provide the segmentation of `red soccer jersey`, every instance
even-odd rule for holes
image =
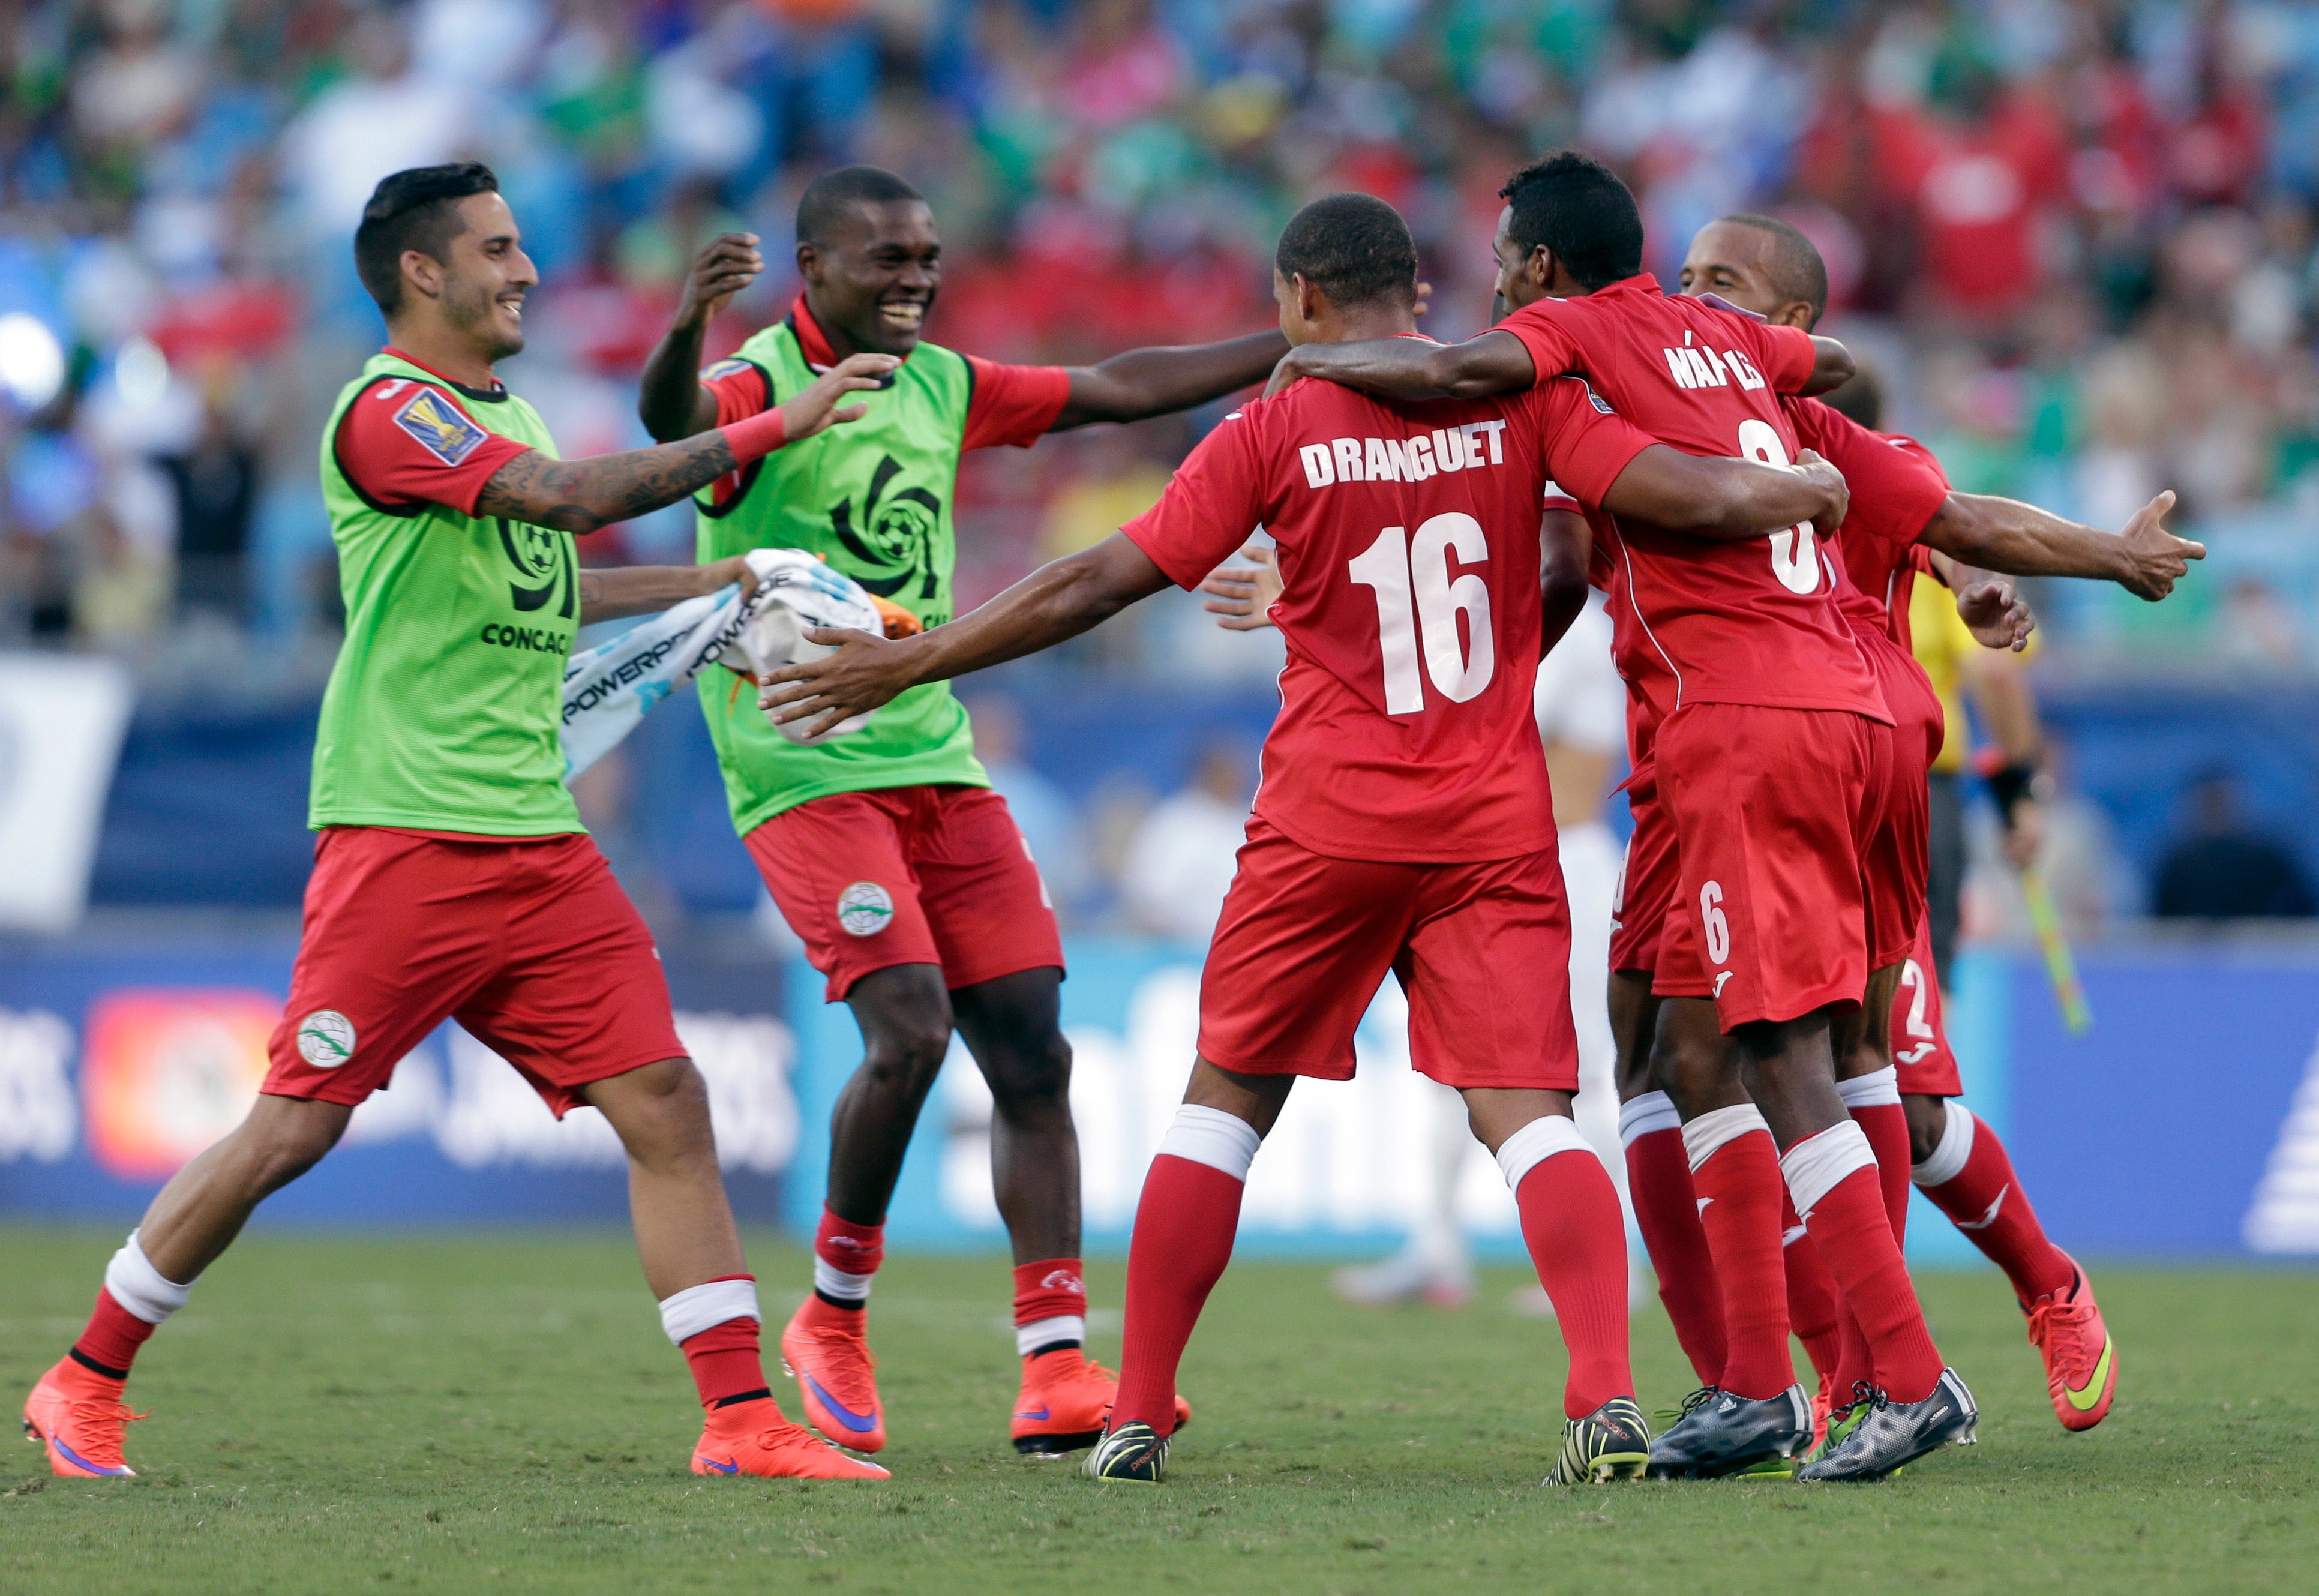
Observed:
[[[1809,524],[1745,542],[1712,542],[1634,522],[1612,520],[1613,556],[1627,564],[1627,603],[1614,612],[1615,653],[1630,684],[1648,679],[1650,654],[1673,690],[1659,714],[1694,701],[1850,711],[1890,721],[1874,678],[1834,600],[1835,574]],[[1800,388],[1814,363],[1809,336],[1688,298],[1666,296],[1647,273],[1575,299],[1536,301],[1498,324],[1525,343],[1541,380],[1566,372],[1584,373],[1628,421],[1661,440],[1697,455],[1748,457],[1784,465],[1798,455],[1795,434],[1777,395]]]
[[[1255,812],[1304,848],[1329,857],[1385,861],[1465,861],[1520,857],[1553,843],[1551,797],[1530,697],[1540,647],[1539,529],[1542,509],[1596,500],[1651,438],[1616,417],[1579,382],[1551,382],[1500,400],[1403,405],[1308,380],[1232,413],[1191,453],[1158,505],[1123,529],[1180,587],[1194,588],[1259,524],[1277,543],[1284,592],[1270,611],[1287,645],[1280,713],[1265,745]]]
[[[1794,398],[1785,401],[1800,442],[1829,460],[1845,476],[1852,496],[1849,513],[1836,537],[1848,579],[1840,601],[1855,621],[1882,629],[1907,647],[1907,604],[1916,566],[1911,549],[1948,494],[1949,483],[1930,454],[1910,438],[1871,431],[1817,400]]]

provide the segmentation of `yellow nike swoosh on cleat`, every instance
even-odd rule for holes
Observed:
[[[2077,1411],[2088,1411],[2098,1405],[2107,1384],[2114,1358],[2114,1339],[2106,1339],[2104,1349],[2088,1384],[2082,1390],[2071,1388],[2064,1381],[2062,1387],[2063,1394]]]

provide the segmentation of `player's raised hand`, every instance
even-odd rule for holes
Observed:
[[[808,740],[826,732],[847,718],[880,708],[916,681],[908,666],[909,650],[905,645],[850,628],[808,628],[804,636],[834,651],[819,659],[783,666],[760,680],[759,707],[779,724],[796,727]]]
[[[2008,579],[1984,575],[1965,584],[1955,595],[1959,614],[1978,642],[1986,647],[2018,652],[2025,648],[2035,625],[2035,617]]]
[[[758,236],[753,233],[725,233],[715,239],[698,254],[685,283],[683,299],[677,320],[680,325],[703,327],[726,306],[733,295],[748,285],[763,268]]]
[[[1200,591],[1211,596],[1204,604],[1204,609],[1220,618],[1217,624],[1225,629],[1244,630],[1260,629],[1271,625],[1268,610],[1282,591],[1282,582],[1277,569],[1276,550],[1269,545],[1250,545],[1241,551],[1242,557],[1254,563],[1249,567],[1221,567],[1202,582]]]
[[[2121,584],[2142,599],[2152,602],[2167,598],[2176,582],[2187,574],[2188,561],[2205,558],[2205,545],[2177,537],[2162,528],[2162,519],[2177,501],[2171,490],[2161,492],[2132,518],[2119,535],[2132,562],[2132,574],[2121,579]]]
[[[1838,469],[1812,449],[1801,449],[1793,468],[1819,484],[1827,497],[1827,509],[1811,518],[1815,532],[1822,536],[1831,535],[1840,527],[1848,513],[1849,499],[1848,486]]]
[[[832,424],[853,421],[866,412],[864,404],[840,405],[838,401],[846,393],[880,388],[901,360],[890,355],[863,353],[850,356],[780,407],[783,419],[783,443],[794,443],[819,432]]]

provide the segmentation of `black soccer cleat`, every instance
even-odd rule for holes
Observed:
[[[1611,1399],[1584,1418],[1566,1420],[1559,1457],[1541,1484],[1557,1486],[1642,1477],[1648,1461],[1651,1438],[1643,1414],[1631,1396]]]
[[[1164,1482],[1169,1442],[1147,1423],[1132,1420],[1106,1432],[1096,1443],[1084,1467],[1088,1477],[1100,1482],[1157,1483]]]
[[[1753,1400],[1711,1387],[1686,1402],[1683,1416],[1650,1445],[1647,1474],[1654,1478],[1719,1478],[1739,1473],[1771,1458],[1794,1458],[1810,1445],[1814,1429],[1809,1401],[1799,1384],[1769,1399]]]
[[[1933,1392],[1919,1402],[1894,1403],[1880,1391],[1869,1397],[1865,1413],[1847,1437],[1798,1471],[1796,1478],[1805,1481],[1874,1481],[1883,1479],[1913,1460],[1948,1444],[1969,1445],[1977,1441],[1978,1404],[1954,1368],[1945,1368]]]

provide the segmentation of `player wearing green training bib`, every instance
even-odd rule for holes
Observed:
[[[758,1308],[718,1174],[705,1087],[679,1040],[652,938],[584,831],[562,781],[560,677],[581,623],[660,609],[740,579],[744,564],[581,573],[573,537],[663,505],[856,411],[835,407],[897,364],[884,356],[849,362],[764,414],[685,442],[564,464],[537,413],[498,382],[492,365],[522,349],[522,302],[537,278],[489,169],[465,163],[396,173],[378,185],[356,238],[356,267],[385,316],[391,341],[339,394],[323,434],[320,477],[338,551],[348,626],[318,727],[310,821],[320,833],[287,1008],[257,1104],[240,1126],[172,1177],[110,1265],[87,1330],[27,1398],[25,1421],[59,1475],[125,1475],[123,1389],[138,1349],[266,1196],[317,1162],[414,1045],[450,1017],[515,1065],[558,1115],[582,1103],[601,1111],[626,1148],[640,1256],[668,1335],[687,1353],[708,1416],[690,1463],[695,1474],[882,1479],[886,1471],[838,1453],[781,1415],[760,1366]]]
[[[862,1025],[867,1056],[836,1104],[815,1287],[782,1339],[812,1422],[848,1446],[874,1450],[886,1436],[863,1325],[887,1210],[916,1120],[957,1026],[993,1090],[993,1177],[1016,1260],[1015,1318],[1024,1376],[1010,1429],[1018,1450],[1057,1453],[1093,1443],[1116,1382],[1084,1358],[1077,1143],[1067,1099],[1070,1052],[1058,1024],[1061,953],[1053,915],[1023,838],[976,758],[968,718],[944,683],[911,690],[882,707],[862,730],[804,747],[772,729],[750,695],[704,681],[701,695],[736,826],[810,960]],[[708,318],[762,268],[753,235],[726,235],[697,259],[676,323],[646,367],[639,412],[655,437],[741,423],[861,350],[903,356],[890,385],[867,397],[862,420],[722,479],[698,499],[703,561],[767,545],[813,550],[918,625],[939,626],[952,618],[955,472],[961,454],[1097,421],[1126,421],[1187,408],[1261,381],[1286,348],[1277,331],[1206,346],[1132,351],[1088,368],[1004,366],[920,341],[941,278],[941,240],[923,196],[893,173],[853,166],[810,185],[799,203],[797,263],[805,288],[786,318],[696,378]]]

